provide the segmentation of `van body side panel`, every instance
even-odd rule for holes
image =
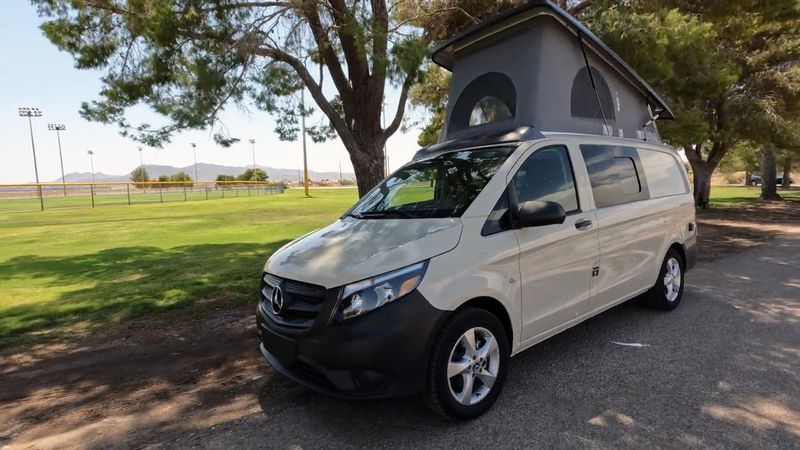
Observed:
[[[521,331],[519,246],[512,230],[481,237],[481,229],[487,217],[479,218],[462,218],[464,229],[461,244],[451,251],[440,255],[431,260],[427,272],[418,289],[436,309],[453,311],[471,299],[483,297],[493,298],[503,304],[511,320],[513,333],[511,342],[512,354],[516,352]]]
[[[584,314],[592,309],[591,284],[593,266],[599,251],[595,229],[578,230],[575,225],[578,221],[586,219],[595,221],[594,212],[577,214],[568,216],[563,224],[526,228],[515,230],[520,244],[520,265],[522,288],[523,340],[548,331]]]
[[[607,304],[650,286],[653,273],[657,274],[654,268],[664,239],[664,228],[669,220],[649,201],[640,201],[603,208],[596,211],[599,229],[600,261],[600,268],[598,276],[598,305]]]

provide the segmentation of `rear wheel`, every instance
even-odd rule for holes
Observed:
[[[426,402],[434,411],[451,418],[462,420],[470,419],[481,415],[491,407],[499,395],[505,380],[509,357],[509,343],[504,327],[498,318],[488,311],[474,308],[469,308],[457,312],[444,326],[435,342],[429,367]]]
[[[652,307],[664,310],[671,310],[677,307],[681,300],[683,295],[685,265],[681,256],[675,249],[670,249],[662,263],[660,272],[655,284],[650,290],[647,295],[647,303]]]

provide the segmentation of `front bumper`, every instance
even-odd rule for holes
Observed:
[[[417,290],[396,301],[343,324],[328,323],[336,302],[337,295],[328,295],[322,312],[308,329],[300,330],[283,328],[265,312],[263,300],[258,306],[257,323],[261,351],[265,358],[275,369],[289,378],[309,388],[334,397],[352,399],[381,398],[399,396],[423,391],[426,386],[426,373],[430,344],[449,313],[433,307]]]

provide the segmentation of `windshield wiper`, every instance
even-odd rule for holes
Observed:
[[[406,212],[401,210],[393,209],[387,210],[373,211],[360,213],[361,218],[377,218],[394,217],[411,218],[416,217]]]
[[[357,219],[361,219],[365,218],[361,215],[356,213],[348,213],[344,215],[346,216],[344,217],[352,217]]]

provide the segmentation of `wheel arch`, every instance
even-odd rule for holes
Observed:
[[[675,249],[680,256],[682,260],[683,266],[685,272],[687,269],[687,257],[686,250],[683,244],[678,242],[674,242],[668,247],[667,252],[671,249]],[[665,254],[666,257],[666,251]]]
[[[462,310],[471,307],[485,310],[493,314],[501,321],[507,336],[510,348],[515,348],[513,327],[509,313],[502,302],[494,298],[486,296],[482,296],[468,300],[458,307],[456,311]]]

